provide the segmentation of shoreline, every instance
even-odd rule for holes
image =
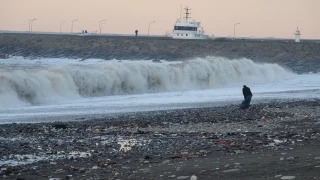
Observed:
[[[24,124],[10,124],[0,125],[0,152],[1,162],[11,160],[18,162],[29,161],[38,157],[50,157],[42,161],[25,165],[11,166],[1,165],[0,177],[7,179],[15,179],[19,178],[30,179],[46,179],[50,178],[75,179],[145,179],[188,179],[194,174],[200,179],[211,179],[216,176],[220,179],[262,179],[278,179],[283,176],[289,175],[294,176],[298,179],[319,178],[320,154],[317,150],[320,146],[320,99],[311,99],[280,102],[273,100],[263,103],[258,103],[245,110],[239,110],[237,105],[229,105],[217,107],[206,107],[164,111],[142,112],[133,113],[80,122],[71,122]],[[19,155],[35,155],[31,156],[10,157],[10,154]],[[261,169],[256,166],[266,167]],[[309,174],[303,174],[306,170]],[[282,174],[278,178],[274,176]]]
[[[158,114],[177,111],[181,113],[183,111],[188,110],[195,111],[201,109],[206,109],[219,108],[230,107],[237,108],[242,101],[243,100],[227,100],[229,101],[207,102],[202,102],[187,104],[189,103],[177,103],[173,106],[168,108],[161,108],[149,110],[143,110],[123,112],[115,112],[104,114],[77,115],[59,115],[50,117],[46,117],[46,121],[40,121],[37,119],[42,119],[42,117],[33,118],[34,123],[27,119],[23,119],[20,121],[14,120],[12,123],[7,120],[4,122],[0,122],[0,126],[4,125],[13,124],[21,125],[26,124],[37,124],[50,125],[58,123],[62,124],[85,123],[94,123],[98,120],[98,123],[103,123],[103,119],[107,119],[109,121],[112,119],[116,119],[118,120],[130,116],[136,115],[145,116],[148,114]],[[302,101],[314,101],[320,98],[315,96],[313,97],[286,98],[261,98],[255,99],[251,102],[251,106],[259,105],[267,105],[270,103],[290,103]],[[300,90],[296,91],[292,91],[280,92],[282,93],[299,92]],[[303,90],[300,92],[308,92],[309,91],[313,92],[315,90]]]

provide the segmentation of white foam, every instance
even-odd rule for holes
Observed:
[[[219,105],[234,102],[240,103],[243,99],[241,90],[243,84],[249,85],[254,95],[252,101],[268,99],[320,98],[320,74],[314,74],[296,75],[274,64],[256,64],[249,60],[245,59],[231,61],[226,59],[209,57],[205,59],[197,59],[184,62],[172,62],[154,63],[150,61],[125,61],[119,62],[115,60],[107,62],[100,60],[93,60],[94,63],[90,64],[91,60],[86,60],[88,64],[83,64],[81,60],[43,59],[43,64],[48,63],[47,65],[40,66],[28,64],[30,60],[18,59],[22,69],[9,69],[17,65],[1,66],[0,77],[0,123],[23,123],[59,121],[66,121],[99,117],[115,113],[177,109],[182,108]],[[23,75],[15,74],[20,71]],[[5,60],[4,64],[10,62]],[[54,62],[59,66],[54,66]]]
[[[283,80],[293,78],[295,75],[276,64],[257,64],[252,61],[247,59],[229,60],[224,58],[210,57],[203,59],[199,58],[187,61],[179,62],[169,62],[155,63],[151,61],[116,61],[118,60],[107,61],[95,59],[84,60],[56,59],[42,59],[30,60],[19,57],[10,57],[12,58],[0,61],[1,66],[0,79],[0,108],[4,108],[21,107],[33,105],[56,103],[60,101],[78,99],[86,97],[96,97],[129,94],[138,94],[160,92],[166,92],[199,90],[237,86],[247,83],[254,84],[260,84],[280,81]]]
[[[81,158],[87,158],[91,157],[91,153],[89,152],[83,152],[73,151],[67,154],[63,153],[59,153],[56,155],[50,155],[44,154],[40,155],[30,154],[21,155],[17,154],[13,154],[8,156],[1,157],[0,160],[0,166],[16,166],[21,165],[30,164],[41,161],[53,161],[61,159],[67,159],[74,158],[72,159]]]

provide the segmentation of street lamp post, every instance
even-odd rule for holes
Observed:
[[[74,20],[73,19],[71,29],[71,33],[73,33],[73,23],[76,21],[78,21],[78,19]]]
[[[37,20],[39,20],[35,18],[31,20],[30,31],[31,33],[33,29],[32,30],[33,26],[33,22]]]
[[[150,27],[151,24],[156,22],[154,21],[153,21],[149,23],[148,33],[148,37],[149,37]]]
[[[234,40],[236,36],[236,25],[239,25],[241,23],[238,23],[234,24]]]
[[[102,22],[105,22],[105,18],[104,20],[99,21],[99,26],[100,36],[101,34],[102,28],[102,24],[105,24]]]
[[[105,22],[101,23],[100,28],[100,34],[101,36],[102,28],[103,24],[106,24],[104,23]]]
[[[31,23],[32,19],[30,19],[29,22],[29,32],[31,32]]]
[[[60,32],[61,34],[62,23],[66,22],[67,21],[63,21],[61,22],[60,23]]]

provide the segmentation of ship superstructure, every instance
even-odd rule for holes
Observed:
[[[182,19],[181,16],[176,22],[174,25],[174,29],[172,34],[172,38],[177,39],[208,39],[208,35],[206,35],[205,36],[203,26],[202,28],[201,23],[194,20],[189,20],[191,19],[190,14],[190,10],[187,6],[185,9],[185,15]]]

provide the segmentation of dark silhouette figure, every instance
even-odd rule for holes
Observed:
[[[136,38],[138,35],[138,30],[135,30]]]
[[[252,93],[250,89],[250,88],[245,85],[244,85],[242,90],[244,98],[244,101],[242,102],[240,107],[243,109],[251,107],[250,106],[251,99],[252,97]]]
[[[86,29],[85,32],[86,33],[88,33]]]

